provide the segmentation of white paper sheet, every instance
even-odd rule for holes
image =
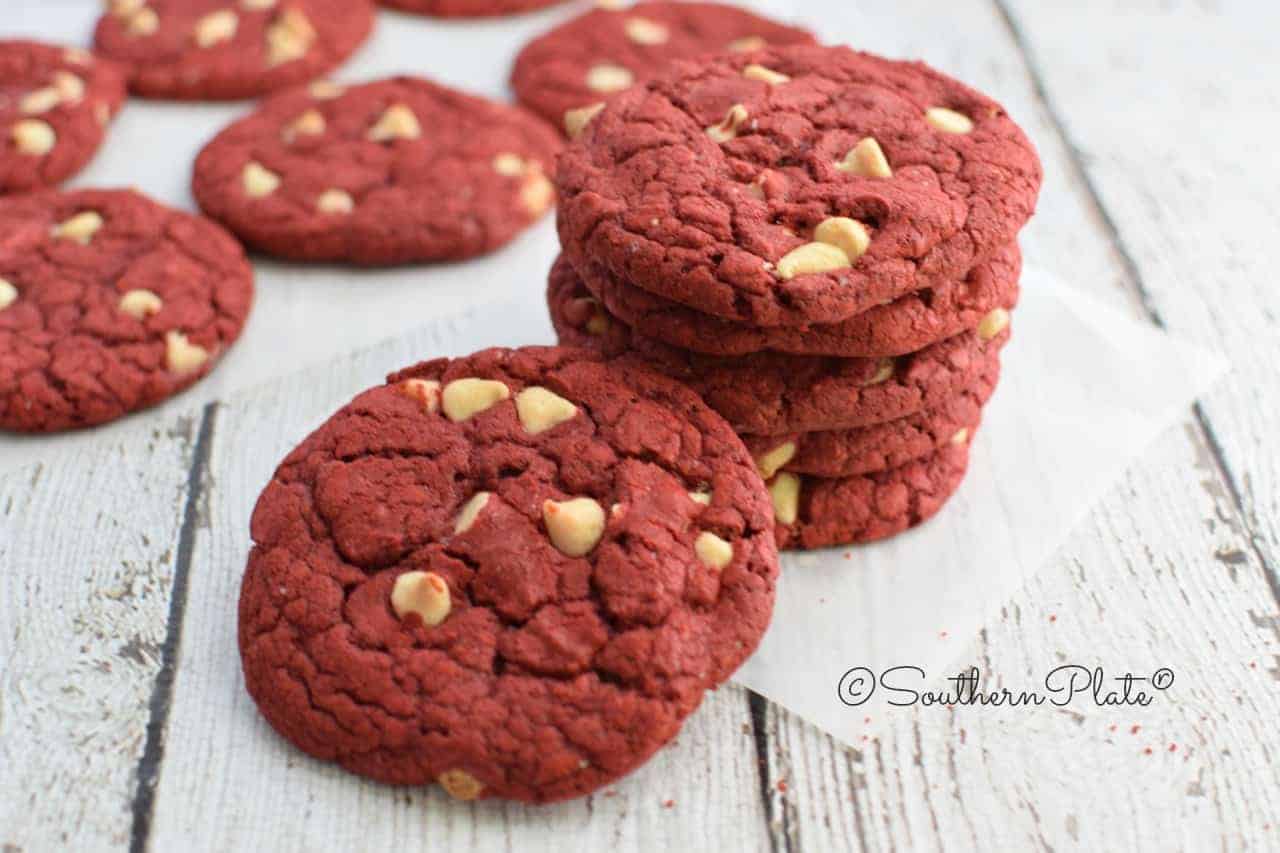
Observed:
[[[922,529],[872,547],[787,557],[773,626],[762,647],[738,675],[740,681],[853,744],[865,734],[866,709],[845,707],[837,698],[838,679],[849,668],[912,664],[943,678],[953,654],[1047,557],[1115,478],[1223,369],[1220,361],[1102,306],[1031,266],[1028,270],[1000,385],[975,444],[970,475],[944,513]],[[501,253],[464,264],[368,272],[257,261],[259,300],[243,339],[210,378],[176,401],[93,432],[36,438],[0,437],[0,470],[35,461],[54,461],[69,450],[142,441],[183,413],[251,386],[428,325],[441,350],[420,355],[462,354],[482,346],[551,341],[542,295],[544,276],[557,250],[553,228],[547,220]],[[569,8],[498,22],[425,26],[411,19],[384,14],[375,40],[341,76],[350,80],[413,68],[480,92],[502,96],[510,48],[575,10]],[[189,208],[189,165],[203,141],[246,108],[242,105],[182,106],[132,101],[119,119],[110,144],[75,185],[132,185],[176,206]],[[22,0],[4,30],[72,42],[86,38],[99,5],[91,0],[54,4]],[[298,437],[314,425],[298,424]]]

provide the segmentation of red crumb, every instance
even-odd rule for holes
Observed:
[[[867,716],[868,717],[864,717],[864,724],[870,724],[871,722],[871,717]]]
[[[788,789],[787,781],[783,780],[779,780],[777,783],[777,787],[778,791],[782,793],[786,793]]]
[[[1057,616],[1056,618],[1056,614],[1051,614],[1048,618],[1050,623],[1056,622]]]
[[[1144,749],[1144,754],[1148,755],[1152,755],[1153,751],[1151,747],[1148,747]]]
[[[1140,730],[1140,725],[1134,724],[1130,730],[1130,734],[1137,734]]]
[[[939,633],[940,638],[945,638],[948,636],[948,632],[944,630]]]
[[[1172,743],[1169,747],[1169,752],[1175,752],[1177,749],[1177,745],[1176,743]]]
[[[1117,732],[1118,727],[1116,724],[1112,724],[1109,728],[1109,731],[1113,732]]]
[[[675,801],[672,799],[668,799],[662,803],[664,808],[670,809],[675,806]]]

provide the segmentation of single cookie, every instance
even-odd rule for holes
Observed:
[[[0,199],[0,428],[28,432],[49,432],[97,425],[152,405],[183,390],[208,373],[240,334],[253,300],[253,272],[237,242],[212,222],[160,205],[133,191],[85,191],[63,193],[49,191]]]
[[[809,32],[764,18],[743,9],[716,3],[680,2],[642,2],[626,8],[595,8],[530,42],[518,55],[510,79],[518,101],[573,135],[586,115],[607,97],[664,68],[670,61],[726,51],[754,51],[767,45],[812,44],[815,40]]]
[[[0,194],[37,189],[58,184],[81,170],[92,158],[102,142],[106,127],[124,101],[125,92],[122,72],[110,62],[99,60],[84,50],[26,41],[0,41],[0,164]]]
[[[107,0],[107,11],[98,21],[94,36],[95,50],[126,67],[130,91],[141,96],[187,100],[220,100],[250,98],[317,78],[341,64],[366,40],[374,24],[372,0]]]
[[[864,543],[886,538],[923,523],[938,512],[962,482],[969,461],[969,444],[968,440],[943,447],[932,455],[891,470],[840,479],[826,479],[781,472],[768,483],[777,522],[776,534],[780,546],[788,550],[803,550]]]
[[[382,5],[411,13],[439,17],[491,17],[520,14],[564,2],[564,0],[379,0]]]
[[[239,640],[247,687],[270,724],[302,750],[363,775],[398,785],[440,782],[452,796],[543,802],[583,795],[630,772],[673,736],[707,690],[725,681],[756,647],[771,617],[778,567],[769,497],[741,441],[690,390],[633,362],[609,362],[585,350],[542,348],[485,351],[463,359],[425,362],[358,396],[286,457],[257,504],[252,521],[253,542],[240,599]]]
[[[546,174],[561,143],[550,128],[526,112],[415,78],[400,77],[344,88],[322,83],[278,95],[262,103],[255,112],[219,133],[199,154],[194,169],[193,192],[201,208],[255,248],[280,257],[316,261],[343,261],[368,265],[468,258],[503,246],[552,207],[555,192]]]
[[[742,436],[764,478],[769,479],[781,471],[826,478],[845,478],[892,469],[932,454],[950,443],[967,443],[980,424],[982,409],[995,390],[999,374],[999,364],[997,360],[989,364],[973,387],[965,389],[938,407],[901,419],[858,429],[800,433],[778,436]]]
[[[799,354],[856,357],[895,356],[915,351],[976,326],[984,315],[997,308],[1011,310],[1018,300],[1021,253],[1013,243],[971,271],[966,278],[910,293],[839,323],[802,326],[753,327],[712,317],[625,283],[598,264],[588,263],[579,271],[587,288],[604,303],[610,312],[642,334],[682,348],[715,355],[739,355],[766,350]]]
[[[587,290],[569,264],[562,259],[553,268],[549,281],[548,300],[553,323],[562,343],[593,348],[612,355],[632,354],[664,373],[690,385],[740,433],[770,435],[861,427],[902,418],[940,405],[976,381],[998,358],[998,351],[1008,339],[1008,313],[998,309],[986,317],[978,330],[967,331],[913,354],[894,358],[857,359],[765,353],[734,357],[705,356],[664,344],[638,334],[609,314]]]
[[[1033,212],[1041,180],[1041,166],[1030,143],[997,103],[922,64],[893,61],[839,47],[799,46],[675,63],[669,71],[612,98],[557,164],[560,242],[575,266],[597,261],[623,281],[716,317],[762,326],[837,323],[909,293],[959,279],[1010,242]]]

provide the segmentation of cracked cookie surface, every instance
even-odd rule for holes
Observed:
[[[930,455],[897,468],[859,476],[831,479],[786,473],[779,474],[768,484],[776,511],[778,545],[788,550],[806,550],[871,542],[892,536],[923,523],[937,514],[960,485],[968,465],[970,436],[965,442],[946,446]]]
[[[30,41],[0,41],[0,148],[0,194],[32,190],[55,185],[79,172],[99,149],[107,127],[125,99],[124,80],[119,68],[82,50]]]
[[[201,208],[254,247],[270,254],[299,260],[340,261],[371,265],[468,258],[503,246],[552,207],[555,195],[547,173],[561,142],[551,128],[525,111],[466,94],[419,78],[399,77],[344,88],[322,83],[279,95],[260,104],[254,113],[222,130],[198,155],[192,190]]]
[[[548,300],[552,321],[562,343],[594,348],[612,355],[632,354],[661,372],[687,383],[740,433],[766,435],[863,427],[905,417],[940,405],[970,384],[998,358],[998,352],[1008,339],[1007,320],[984,335],[972,329],[912,354],[899,357],[853,359],[763,352],[734,357],[702,355],[658,342],[639,334],[608,314],[562,257],[553,269],[548,284]]]
[[[438,782],[452,795],[543,802],[585,794],[634,769],[671,738],[707,690],[725,681],[758,644],[772,612],[777,565],[769,498],[741,441],[691,391],[631,361],[608,361],[589,351],[550,347],[502,350],[420,364],[359,395],[287,456],[260,497],[252,519],[253,546],[240,594],[239,639],[247,687],[271,725],[300,749],[363,775],[399,785]]]
[[[717,3],[679,2],[642,2],[626,8],[594,8],[530,42],[517,56],[510,79],[518,101],[559,127],[564,127],[567,112],[588,107],[665,67],[669,62],[729,50],[750,50],[769,45],[811,43],[815,40],[809,32],[764,18],[746,10]]]
[[[626,282],[704,313],[754,326],[838,323],[903,294],[957,280],[1012,240],[1034,210],[1041,178],[1040,163],[1028,139],[996,102],[922,64],[893,61],[839,47],[798,46],[673,63],[667,71],[611,98],[561,157],[555,174],[561,198],[557,222],[564,251],[577,266],[595,262]]]
[[[997,308],[1011,310],[1018,300],[1021,253],[1013,244],[978,266],[963,279],[914,292],[872,308],[841,323],[800,326],[753,327],[712,317],[632,286],[608,274],[604,267],[590,262],[579,271],[586,287],[617,317],[642,334],[678,347],[714,355],[741,355],[764,350],[797,354],[854,357],[895,356],[913,352],[978,325],[983,316]]]
[[[851,477],[896,468],[934,453],[948,444],[967,442],[979,426],[983,407],[994,392],[999,376],[999,361],[988,364],[974,385],[964,389],[938,406],[905,418],[857,429],[795,433],[778,436],[742,436],[766,480],[781,471],[827,478]]]
[[[0,199],[0,428],[36,433],[97,425],[165,400],[205,376],[240,334],[253,301],[253,273],[238,242],[214,223],[158,204],[133,191],[44,192]]]
[[[109,0],[94,32],[94,45],[99,54],[121,64],[126,69],[130,91],[141,96],[187,100],[220,100],[249,98],[308,81],[327,73],[348,58],[367,39],[375,20],[371,0],[130,0]]]

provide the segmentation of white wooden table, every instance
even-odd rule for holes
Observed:
[[[1024,251],[1082,288],[1228,356],[1234,371],[1129,471],[1036,578],[975,638],[955,637],[957,658],[981,667],[988,687],[1030,688],[1062,662],[1104,666],[1110,674],[1173,669],[1177,686],[1146,708],[880,708],[884,734],[850,749],[741,688],[726,688],[708,699],[675,744],[635,776],[592,798],[546,808],[454,803],[435,790],[399,791],[364,783],[291,752],[259,722],[238,680],[233,614],[247,506],[280,455],[338,389],[430,344],[413,337],[176,419],[105,456],[30,466],[0,478],[0,850],[101,849],[161,850],[492,849],[736,850],[917,849],[1280,849],[1280,306],[1279,265],[1280,4],[1260,2],[979,0],[860,2],[861,46],[892,55],[921,57],[996,95],[1027,128],[1046,162],[1046,189]],[[794,12],[820,21],[824,4],[812,0]]]

